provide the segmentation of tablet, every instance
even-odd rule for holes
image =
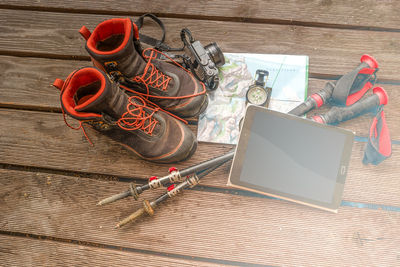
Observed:
[[[227,185],[299,203],[337,213],[340,204],[354,139],[354,133],[337,127],[325,125],[292,115],[277,112],[261,107],[251,105],[247,107],[246,113],[232,165]]]

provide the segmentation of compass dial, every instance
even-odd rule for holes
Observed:
[[[247,93],[247,99],[250,104],[259,105],[263,105],[267,100],[267,93],[265,89],[261,87],[257,86],[249,88],[249,89]]]

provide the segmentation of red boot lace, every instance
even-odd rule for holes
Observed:
[[[158,122],[153,116],[160,108],[156,106],[153,106],[140,97],[136,96],[131,96],[133,97],[129,97],[129,102],[127,106],[127,110],[116,123],[119,127],[127,131],[140,129],[151,136]],[[146,110],[151,112],[146,116]]]
[[[93,142],[91,141],[86,132],[83,126],[83,121],[79,121],[79,126],[77,127],[75,127],[69,124],[67,121],[65,112],[62,106],[61,107],[64,123],[70,128],[74,130],[77,130],[82,129],[82,131],[86,139],[87,139],[91,146],[94,146]],[[66,79],[60,91],[60,95],[62,95],[63,92],[70,82],[73,76],[78,70],[72,72]]]
[[[147,133],[147,134],[151,135],[154,130],[156,125],[159,122],[152,116],[158,111],[162,111],[188,125],[187,121],[186,121],[171,113],[162,109],[155,104],[148,100],[142,98],[138,96],[131,96],[128,100],[127,110],[116,123],[121,129],[128,130],[135,130],[140,129]],[[93,142],[89,138],[83,126],[83,121],[79,121],[79,126],[75,127],[71,125],[67,122],[66,115],[64,109],[61,107],[62,112],[64,121],[67,126],[73,130],[77,130],[81,129],[84,135],[92,147],[94,146]],[[76,70],[69,75],[65,81],[61,89],[60,93],[61,95],[70,82],[73,76],[78,70]],[[146,110],[151,112],[146,116]]]
[[[148,61],[144,70],[144,72],[142,76],[136,76],[135,78],[137,82],[141,81],[147,85],[162,89],[164,91],[167,89],[168,85],[172,78],[164,74],[155,67],[153,63],[151,63],[152,59],[155,59],[157,55],[157,50],[152,49],[150,54],[149,56],[145,55],[145,51],[143,51],[143,57],[147,59]],[[145,77],[148,76],[147,78]]]
[[[161,90],[166,91],[169,83],[172,78],[164,74],[155,67],[153,63],[151,63],[152,60],[157,58],[157,55],[160,54],[168,58],[171,62],[185,71],[193,77],[193,74],[171,58],[165,54],[160,51],[150,48],[148,48],[143,51],[143,57],[148,60],[145,69],[143,75],[134,77],[133,81],[140,83],[143,83],[146,87],[148,93],[142,93],[134,90],[123,85],[120,85],[120,87],[126,90],[140,95],[148,99],[149,97],[153,98],[164,99],[180,99],[189,98],[205,94],[206,90],[204,83],[200,82],[203,88],[201,92],[194,94],[182,96],[177,96],[173,97],[169,96],[161,96],[151,95],[149,89],[149,85],[157,88],[161,88]],[[150,51],[150,55],[146,55],[146,51]]]
[[[157,111],[161,111],[173,117],[178,120],[182,121],[183,123],[188,124],[187,121],[167,111],[162,109],[158,106],[150,101],[139,96],[129,96],[129,102],[127,106],[127,110],[116,123],[119,127],[125,130],[135,130],[140,129],[147,133],[151,136],[158,122],[153,116]],[[146,109],[148,114],[146,116]],[[137,102],[133,101],[136,100]]]

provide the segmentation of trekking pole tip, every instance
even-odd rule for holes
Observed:
[[[130,190],[117,194],[114,195],[104,199],[100,201],[95,205],[100,206],[111,203],[124,198],[130,196],[128,195],[132,195],[131,194]]]
[[[116,224],[115,228],[117,229],[120,228],[125,225],[129,223],[134,221],[143,215],[145,211],[144,208],[140,208],[135,212],[130,215],[122,220]]]

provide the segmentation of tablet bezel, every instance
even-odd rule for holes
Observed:
[[[322,124],[296,116],[270,110],[266,108],[253,105],[249,105],[247,108],[235,153],[228,180],[228,186],[234,187],[282,199],[333,212],[336,212],[341,203],[342,195],[351,155],[354,138],[354,133],[348,130],[332,126]],[[269,114],[269,116],[276,116],[291,120],[296,120],[307,125],[324,128],[343,134],[345,137],[344,146],[341,157],[336,180],[336,185],[334,191],[332,203],[327,203],[274,190],[242,181],[240,180],[240,176],[245,157],[254,117],[257,112],[261,112]]]

